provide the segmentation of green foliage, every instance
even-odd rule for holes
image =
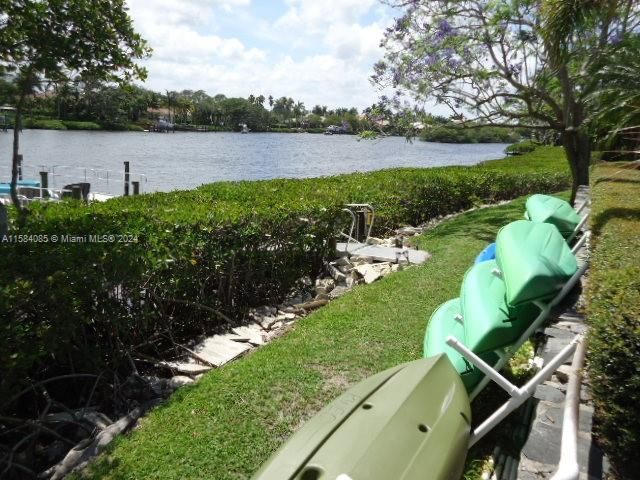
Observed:
[[[628,170],[614,178],[607,178],[622,167],[618,164],[597,167],[593,187],[592,229],[594,236],[587,296],[588,303],[586,311],[591,327],[589,341],[588,361],[597,419],[596,424],[600,440],[621,478],[637,478],[637,473],[640,469],[640,418],[637,413],[640,400],[640,255],[640,171]]]
[[[515,143],[506,147],[505,152],[509,155],[521,155],[527,153],[533,152],[537,148],[539,147],[539,143],[530,140],[527,140]]]
[[[136,236],[137,243],[4,243],[0,264],[0,284],[4,286],[0,316],[17,320],[9,323],[0,355],[1,392],[13,391],[27,376],[47,375],[44,364],[65,370],[80,362],[88,372],[121,366],[125,349],[142,343],[150,336],[166,329],[178,337],[218,328],[224,323],[210,309],[238,319],[249,306],[280,301],[302,276],[316,274],[331,255],[331,240],[350,220],[340,212],[344,203],[367,202],[377,206],[377,234],[402,224],[419,224],[437,216],[469,208],[480,202],[495,202],[534,192],[551,192],[567,187],[567,172],[522,172],[502,164],[467,168],[399,169],[304,180],[283,179],[254,182],[225,182],[202,186],[196,190],[118,198],[108,202],[85,205],[75,201],[35,205],[25,226],[13,231],[18,234],[65,235],[93,235]]]
[[[47,119],[25,118],[22,123],[23,128],[32,129],[39,129],[62,130],[66,130],[67,126],[63,122],[59,120]]]
[[[431,312],[441,303],[459,294],[460,282],[478,252],[494,239],[499,228],[508,222],[522,217],[524,198],[506,205],[469,212],[444,223],[417,239],[420,247],[434,254],[424,265],[398,272],[370,285],[363,285],[297,323],[291,332],[242,359],[205,375],[196,385],[179,389],[164,406],[153,410],[139,429],[117,439],[114,447],[94,462],[84,474],[72,477],[108,480],[127,478],[163,480],[207,477],[222,480],[249,478],[270,455],[306,420],[349,387],[368,376],[401,363],[420,358],[426,322]],[[514,426],[506,421],[470,451],[470,458],[475,459],[494,448],[496,439],[507,437]],[[492,394],[499,403],[506,400],[497,386]]]
[[[78,121],[67,120],[63,120],[62,123],[68,130],[101,130],[102,128],[100,125],[94,122]]]
[[[420,138],[425,141],[432,142],[457,143],[511,143],[516,141],[521,137],[511,129],[491,127],[470,128],[450,127],[441,126],[424,129],[420,135]]]

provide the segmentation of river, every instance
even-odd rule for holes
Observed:
[[[166,133],[25,130],[21,136],[21,152],[24,158],[24,177],[37,179],[42,166],[56,176],[50,176],[50,187],[61,187],[65,184],[84,180],[85,174],[93,190],[121,194],[123,161],[130,161],[133,180],[141,179],[141,191],[166,191],[196,187],[202,184],[225,180],[251,180],[284,177],[313,177],[396,167],[429,167],[453,165],[471,165],[486,160],[504,157],[505,144],[447,144],[416,141],[409,143],[403,138],[395,137],[358,141],[356,136],[338,135],[267,133],[206,133],[188,132]],[[7,181],[10,167],[12,133],[0,133],[0,181]]]

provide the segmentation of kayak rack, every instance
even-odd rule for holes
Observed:
[[[533,303],[542,310],[538,316],[514,344],[500,352],[497,352],[499,356],[499,360],[492,368],[496,372],[502,369],[510,357],[510,353],[518,350],[542,325],[548,317],[552,310],[574,287],[581,277],[586,271],[589,263],[585,261],[565,284],[557,295],[548,303],[537,301]],[[478,384],[472,392],[470,396],[471,400],[475,399],[479,393],[483,390],[490,380],[489,376],[485,376]],[[574,255],[584,244],[591,234],[586,232],[571,250]],[[495,270],[494,274],[500,276],[501,272]],[[459,351],[462,355],[466,357],[466,353]],[[470,357],[468,360],[475,364]]]
[[[496,383],[512,397],[500,407],[482,423],[473,430],[469,440],[469,449],[474,445],[490,431],[534,394],[538,385],[542,384],[561,365],[573,354],[576,349],[584,340],[582,335],[577,335],[570,344],[566,346],[557,354],[530,380],[522,387],[518,387],[510,382],[496,370],[471,351],[453,336],[448,337],[447,344],[463,355],[486,375],[486,378],[492,380]]]

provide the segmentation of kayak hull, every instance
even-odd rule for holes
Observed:
[[[556,227],[547,223],[539,223],[523,220],[519,220],[511,223],[500,229],[496,242],[496,261],[504,280],[506,292],[506,302],[512,307],[539,300],[546,300],[553,297],[558,291],[578,269],[577,262],[569,247]]]
[[[565,239],[571,235],[581,221],[579,214],[575,211],[569,203],[559,198],[547,195],[537,194],[528,198],[526,204],[526,218],[534,222],[543,223],[549,223],[556,226]]]
[[[455,369],[444,355],[403,364],[369,377],[352,388],[322,410],[289,439],[254,476],[253,480],[321,480],[325,479],[378,480],[458,479],[463,471],[470,431],[470,408],[467,393]]]
[[[430,319],[425,333],[424,344],[424,358],[440,354],[446,355],[460,376],[467,391],[471,392],[484,376],[482,372],[456,350],[448,345],[446,341],[449,336],[453,336],[465,344],[465,321],[461,318],[462,312],[459,298],[446,302],[436,309]],[[486,362],[493,365],[498,361],[498,355],[493,352],[482,352],[474,351]]]
[[[460,303],[464,324],[464,343],[468,348],[477,353],[502,349],[515,343],[537,317],[540,311],[534,304],[530,303],[515,307],[510,307],[506,302],[506,288],[504,280],[494,272],[499,268],[495,259],[474,265],[467,272],[463,280],[460,297]]]

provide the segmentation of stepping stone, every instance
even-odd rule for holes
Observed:
[[[262,329],[260,325],[256,324],[252,324],[247,326],[242,326],[233,328],[232,330],[237,336],[242,337],[247,339],[243,340],[257,346],[264,344],[264,340],[262,334]],[[238,341],[244,341],[242,340],[235,340]]]
[[[229,362],[252,348],[246,343],[237,342],[229,339],[222,335],[216,335],[206,339],[201,343],[194,347],[194,351],[205,360],[215,366],[219,367]]]

